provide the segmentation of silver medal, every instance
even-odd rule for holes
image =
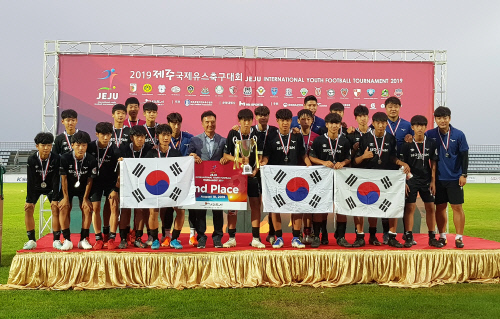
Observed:
[[[285,163],[288,162],[288,157],[285,157],[284,160]]]
[[[47,186],[48,185],[44,182],[41,183],[41,188],[46,188]]]
[[[77,181],[74,186],[76,187],[74,188],[78,188],[80,186],[80,182],[78,181]]]
[[[378,162],[379,165],[383,164],[382,163],[381,159],[379,159]]]
[[[445,157],[449,158],[451,156],[449,155],[451,154],[447,153],[446,152]]]

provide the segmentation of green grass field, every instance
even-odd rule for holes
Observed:
[[[123,289],[92,291],[0,291],[0,318],[166,318],[263,318],[372,318],[389,317],[424,318],[434,316],[441,318],[498,318],[500,314],[500,285],[490,284],[460,284],[439,286],[431,288],[403,289],[382,287],[374,285],[356,285],[325,289],[304,287],[232,289],[195,289],[187,290]],[[465,235],[500,241],[500,219],[497,214],[499,206],[496,200],[500,191],[500,184],[470,184],[465,187],[466,201],[464,205],[466,216]],[[5,184],[2,260],[0,270],[0,283],[6,283],[11,262],[17,250],[21,248],[26,239],[23,208],[25,197],[25,184]],[[454,230],[451,222],[450,233]]]

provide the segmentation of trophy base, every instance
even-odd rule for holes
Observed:
[[[252,175],[253,173],[253,171],[250,165],[246,164],[248,165],[244,165],[242,169],[242,175]]]

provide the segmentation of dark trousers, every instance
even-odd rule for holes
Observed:
[[[164,219],[163,217],[162,220],[163,222],[164,220],[164,225],[161,225],[167,229],[172,229],[174,218],[173,213],[174,215],[174,209],[175,208],[171,207],[166,208]],[[189,224],[190,228],[194,228],[194,224],[193,224],[191,219],[191,215],[189,215]]]
[[[204,238],[206,239],[208,237],[205,235],[206,229],[206,210],[200,209],[189,209],[189,220],[192,222],[197,233],[197,239]],[[223,210],[212,210],[213,215],[213,219],[214,231],[212,235],[212,239],[216,237],[222,238],[223,234],[223,222],[224,224],[223,215]]]

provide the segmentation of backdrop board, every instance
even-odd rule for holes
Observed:
[[[335,102],[341,102],[346,107],[344,121],[351,125],[355,125],[353,110],[356,105],[365,104],[372,114],[377,111],[384,111],[383,104],[388,96],[398,96],[402,102],[401,116],[408,120],[415,114],[427,115],[431,129],[434,104],[434,62],[384,61],[352,61],[294,60],[235,58],[129,56],[107,55],[59,55],[59,80],[58,85],[59,113],[67,109],[75,109],[79,115],[78,127],[93,134],[97,121],[111,121],[111,107],[117,103],[124,103],[128,97],[137,97],[141,104],[151,100],[160,106],[157,122],[165,124],[167,113],[178,112],[184,116],[183,129],[195,134],[201,133],[200,116],[205,110],[213,110],[218,116],[217,131],[224,136],[237,121],[237,112],[243,108],[254,108],[260,105],[267,105],[271,110],[271,124],[275,124],[274,112],[282,107],[290,108],[295,115],[302,107],[304,97],[311,94],[317,96],[319,105],[317,115],[323,118],[328,112],[328,107]],[[63,126],[59,124],[58,133],[62,132]],[[139,118],[144,118],[141,110]]]

